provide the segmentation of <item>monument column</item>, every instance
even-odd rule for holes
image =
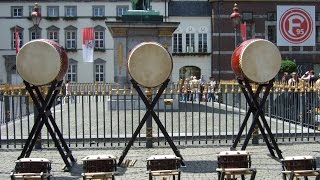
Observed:
[[[163,16],[159,15],[159,12],[154,11],[150,10],[130,10],[125,14],[123,15],[121,20],[119,21],[106,22],[106,25],[114,39],[114,81],[119,84],[123,85],[129,83],[130,79],[127,69],[128,57],[130,51],[137,45],[143,42],[156,42],[160,44],[164,47],[171,53],[172,40],[171,42],[172,35],[175,30],[179,25],[179,22],[163,22]],[[151,148],[153,143],[152,118],[153,117],[149,116],[146,122],[146,147]],[[145,92],[150,101],[152,98],[152,88],[148,88]]]

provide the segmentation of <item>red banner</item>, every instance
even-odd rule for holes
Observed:
[[[94,47],[93,40],[94,39],[93,34],[94,33],[93,28],[89,27],[91,28],[83,28],[82,31],[82,40],[83,54],[83,58],[84,62],[93,62],[93,51]]]
[[[20,43],[19,33],[15,27],[14,35],[15,39],[15,43],[16,55],[19,51],[19,47]]]
[[[244,22],[244,23],[240,25],[241,34],[242,40],[243,41],[245,41],[247,39],[246,34],[246,22]]]

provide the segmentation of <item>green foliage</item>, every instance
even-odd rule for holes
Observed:
[[[289,72],[287,73],[295,72],[297,71],[297,67],[296,63],[292,60],[288,59],[284,59],[283,61],[282,59],[281,65],[280,72]]]

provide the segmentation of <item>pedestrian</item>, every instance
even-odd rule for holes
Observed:
[[[217,84],[214,78],[212,77],[209,78],[210,82],[209,80],[208,95],[208,102],[211,102],[211,100],[214,101],[216,101],[215,94],[216,86]]]
[[[296,72],[292,72],[291,74],[291,78],[288,80],[288,84],[291,86],[293,86],[298,85],[299,81],[299,78]]]
[[[64,103],[68,102],[69,98],[71,98],[71,103],[73,103],[74,99],[74,98],[71,92],[70,81],[71,80],[67,80],[65,86],[65,94]]]

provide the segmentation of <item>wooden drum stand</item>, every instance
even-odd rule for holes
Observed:
[[[252,87],[248,79],[244,78],[243,80],[239,79],[238,80],[239,85],[246,99],[249,106],[248,112],[247,112],[243,122],[240,128],[237,136],[230,150],[235,150],[243,132],[245,127],[246,126],[251,113],[253,113],[253,120],[243,145],[242,146],[241,150],[245,150],[248,144],[250,137],[251,137],[255,127],[257,125],[260,131],[272,157],[275,157],[274,149],[277,154],[279,159],[282,159],[282,153],[278,147],[278,146],[273,135],[265,117],[263,110],[264,105],[268,96],[273,85],[274,80],[270,80],[269,82],[263,84],[259,84],[256,92],[253,92]],[[264,86],[265,88],[264,93],[262,98],[260,101],[259,95],[262,90]],[[268,138],[267,133],[271,141],[271,144]],[[262,120],[260,122],[259,116]]]
[[[73,156],[63,137],[63,136],[58,127],[52,115],[51,108],[54,104],[57,96],[60,91],[63,82],[61,79],[60,81],[54,80],[52,83],[46,96],[44,98],[41,93],[38,86],[30,85],[27,81],[23,81],[26,87],[26,89],[29,93],[33,101],[36,108],[39,113],[35,119],[35,122],[30,133],[21,153],[18,159],[25,158],[29,157],[44,124],[45,124],[48,130],[48,131],[52,138],[66,166],[67,170],[70,170],[72,166],[76,161]],[[60,144],[61,142],[63,149]],[[67,159],[69,158],[71,162]],[[65,153],[63,150],[64,147]],[[57,139],[56,134],[58,137]]]

